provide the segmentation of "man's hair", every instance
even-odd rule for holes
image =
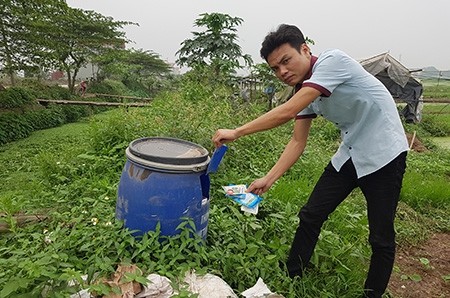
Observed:
[[[303,34],[299,28],[295,26],[286,24],[280,24],[276,31],[273,31],[267,34],[262,44],[260,52],[261,57],[267,61],[267,57],[277,48],[282,45],[286,43],[290,45],[298,51],[301,44],[305,43],[305,39]]]

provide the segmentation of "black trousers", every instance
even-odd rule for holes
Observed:
[[[299,213],[300,222],[294,238],[286,265],[290,276],[301,276],[313,253],[322,225],[337,207],[356,187],[360,188],[366,198],[369,227],[369,240],[372,250],[369,272],[365,284],[365,292],[367,297],[381,297],[388,284],[393,266],[395,255],[395,242],[394,219],[401,189],[403,177],[406,167],[406,152],[403,152],[387,165],[373,173],[358,179],[354,166],[350,158],[337,173],[330,161],[312,192],[307,203],[302,207]]]

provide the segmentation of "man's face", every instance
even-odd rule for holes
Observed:
[[[294,86],[298,83],[302,82],[310,69],[310,62],[311,56],[309,47],[305,44],[300,45],[300,52],[289,44],[285,43],[277,48],[267,56],[267,61],[269,65],[279,79],[290,86]]]

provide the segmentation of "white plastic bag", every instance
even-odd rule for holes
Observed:
[[[258,279],[255,285],[241,293],[245,298],[283,298],[283,296],[275,293],[272,293],[270,290],[261,278],[258,278]]]
[[[210,274],[202,275],[197,275],[193,272],[188,272],[184,280],[188,285],[188,290],[195,294],[199,294],[197,298],[239,298],[233,291],[231,287],[224,281],[220,277]]]
[[[167,298],[171,297],[174,293],[173,289],[168,278],[157,274],[151,274],[147,276],[149,282],[145,285],[143,290],[135,298]]]

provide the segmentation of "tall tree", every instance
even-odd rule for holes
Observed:
[[[100,77],[113,78],[123,81],[125,83],[129,83],[133,84],[135,82],[146,88],[148,93],[155,92],[154,83],[162,80],[171,73],[172,67],[165,61],[161,59],[159,55],[151,51],[139,49],[115,50],[111,49],[111,50],[97,57],[94,62],[99,65],[100,73]]]
[[[2,16],[0,19],[0,59],[2,63],[2,70],[10,76],[11,82],[14,85],[14,73],[17,67],[15,62],[15,55],[18,51],[19,45],[14,43],[13,40],[16,40],[15,36],[19,35],[20,29],[24,27],[20,25],[20,21],[16,16],[21,14],[17,11],[21,11],[21,7],[12,1],[5,0],[5,1],[0,2],[0,11],[2,11]]]
[[[67,74],[69,90],[73,90],[75,85],[77,75],[80,68],[84,66],[89,62],[94,60],[96,56],[101,55],[111,49],[124,48],[126,42],[125,33],[120,30],[125,25],[134,24],[130,22],[115,21],[110,17],[106,17],[96,12],[70,8],[63,12],[53,11],[54,15],[49,15],[50,19],[44,23],[41,32],[43,40],[43,47],[47,59],[53,62],[54,66],[64,71]]]
[[[112,49],[96,57],[95,62],[101,67],[101,71],[105,77],[116,77],[119,79],[123,79],[133,75],[144,77],[154,75],[163,75],[169,73],[171,70],[171,66],[160,58],[160,56],[152,51],[140,49],[124,49],[116,50]]]
[[[111,17],[106,17],[98,13],[69,7],[64,0],[0,0],[0,7],[2,14],[0,21],[0,61],[4,68],[4,71],[10,74],[13,83],[14,73],[18,71],[33,67],[59,68],[67,73],[69,89],[73,90],[79,69],[86,64],[97,55],[110,48],[124,47],[126,41],[125,34],[121,29],[126,25],[133,24],[129,22],[114,21]]]
[[[252,63],[251,57],[247,54],[243,54],[241,48],[237,42],[238,38],[236,27],[242,24],[243,19],[220,13],[203,13],[195,21],[195,26],[200,27],[205,27],[205,30],[200,32],[192,32],[194,38],[185,40],[181,43],[181,47],[177,52],[178,57],[177,62],[180,66],[194,67],[199,64],[212,66],[217,74],[221,72],[232,72],[236,70]],[[241,65],[241,60],[245,65]]]
[[[2,13],[0,20],[0,60],[2,67],[2,71],[6,73],[10,76],[12,85],[16,82],[14,76],[17,71],[26,69],[34,64],[33,60],[37,55],[36,50],[39,44],[36,39],[35,28],[35,24],[39,24],[42,17],[45,13],[46,8],[53,7],[67,6],[63,0],[42,0],[38,1],[20,0],[2,0],[0,3],[0,10]]]

